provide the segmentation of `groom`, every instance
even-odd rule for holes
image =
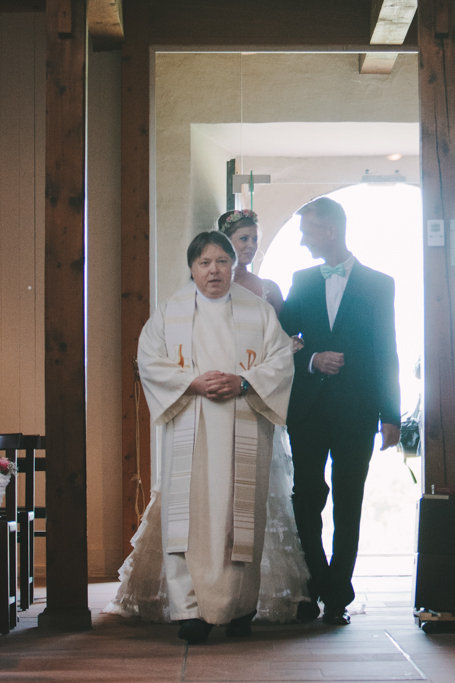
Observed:
[[[351,581],[357,554],[363,492],[379,420],[382,434],[382,451],[397,444],[400,436],[400,394],[394,320],[394,280],[388,276],[362,265],[347,249],[345,240],[346,216],[341,205],[325,196],[305,205],[297,212],[301,218],[302,245],[307,247],[315,259],[323,258],[325,264],[296,272],[280,318],[283,328],[290,336],[301,334],[306,345],[295,357],[295,373],[287,419],[294,464],[293,504],[298,531],[311,575],[310,588],[311,603],[300,603],[297,618],[302,622],[314,620],[319,616],[318,599],[324,603],[323,621],[329,624],[342,625],[351,623],[346,607],[355,597]],[[322,514],[330,490],[325,481],[324,472],[329,451],[332,459],[332,489],[334,528],[332,557],[329,564],[322,545]]]

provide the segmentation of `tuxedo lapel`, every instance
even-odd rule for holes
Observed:
[[[351,271],[345,290],[342,297],[332,330],[332,334],[335,334],[352,309],[355,305],[357,294],[361,292],[362,286],[362,265],[356,260]]]

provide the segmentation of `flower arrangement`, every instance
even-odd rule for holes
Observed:
[[[1,457],[0,460],[0,506],[3,500],[6,489],[10,481],[11,477],[17,475],[17,468],[16,464],[5,457]]]
[[[5,476],[12,475],[16,476],[17,472],[17,466],[11,461],[5,457],[0,457],[0,474]]]

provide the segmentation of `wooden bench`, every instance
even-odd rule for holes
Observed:
[[[45,471],[45,457],[36,457],[35,450],[45,449],[45,437],[37,435],[22,435],[21,449],[25,450],[25,457],[17,457],[18,472],[25,475],[25,505],[18,507],[18,535],[20,566],[19,578],[20,594],[20,608],[23,612],[34,602],[34,539],[38,536],[45,536],[46,532],[35,530],[35,519],[46,519],[46,510],[44,506],[40,507],[35,507],[35,471]]]
[[[6,633],[17,624],[17,544],[19,544],[20,570],[19,575],[20,599],[20,607],[22,611],[28,609],[34,600],[34,539],[38,536],[45,536],[46,530],[35,530],[35,519],[46,519],[46,510],[44,506],[35,507],[35,471],[45,471],[45,457],[36,457],[36,450],[45,449],[45,437],[37,435],[6,434],[0,436],[0,452],[5,450],[5,456],[17,465],[18,475],[25,474],[25,505],[18,506],[17,493],[18,477],[12,477],[6,491],[4,508],[0,508],[0,633]],[[19,455],[19,451],[25,451],[25,456]]]
[[[12,476],[5,493],[5,507],[0,509],[0,633],[5,634],[17,625],[17,477]],[[5,456],[13,462],[17,463],[17,451],[21,448],[22,440],[22,434],[0,435],[0,451],[5,451]]]

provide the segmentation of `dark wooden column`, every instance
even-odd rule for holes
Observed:
[[[420,502],[415,607],[440,613],[455,612],[455,190],[455,12],[452,0],[419,0],[418,12],[419,22],[422,184],[424,245],[425,339],[424,364],[425,391],[424,410],[425,419],[424,432],[424,495]],[[444,629],[444,616],[440,616],[437,626]]]
[[[135,509],[137,483],[136,442],[136,412],[135,408],[133,359],[136,355],[139,335],[150,314],[150,272],[149,235],[150,231],[149,202],[150,191],[149,178],[150,155],[149,148],[149,121],[150,103],[149,80],[149,22],[150,2],[146,0],[129,0],[124,7],[124,23],[125,41],[122,48],[122,272],[122,411],[123,499],[123,543],[125,556],[131,552],[130,540],[137,528],[137,516]],[[146,505],[150,498],[151,467],[150,462],[150,415],[141,389],[139,420],[140,438],[140,476]],[[142,508],[143,503],[140,491],[139,503]]]
[[[45,264],[45,338],[46,342],[45,371],[47,552],[47,607],[39,618],[39,626],[64,630],[82,630],[92,627],[87,596],[86,450],[85,343],[84,327],[85,207],[86,27],[85,2],[78,0],[46,0],[47,36],[46,143],[46,191],[45,214],[46,245]]]
[[[451,0],[419,0],[419,18],[422,181],[424,233],[425,305],[425,493],[455,493],[455,221],[455,198],[455,12]],[[428,221],[444,220],[445,246],[428,246]]]

